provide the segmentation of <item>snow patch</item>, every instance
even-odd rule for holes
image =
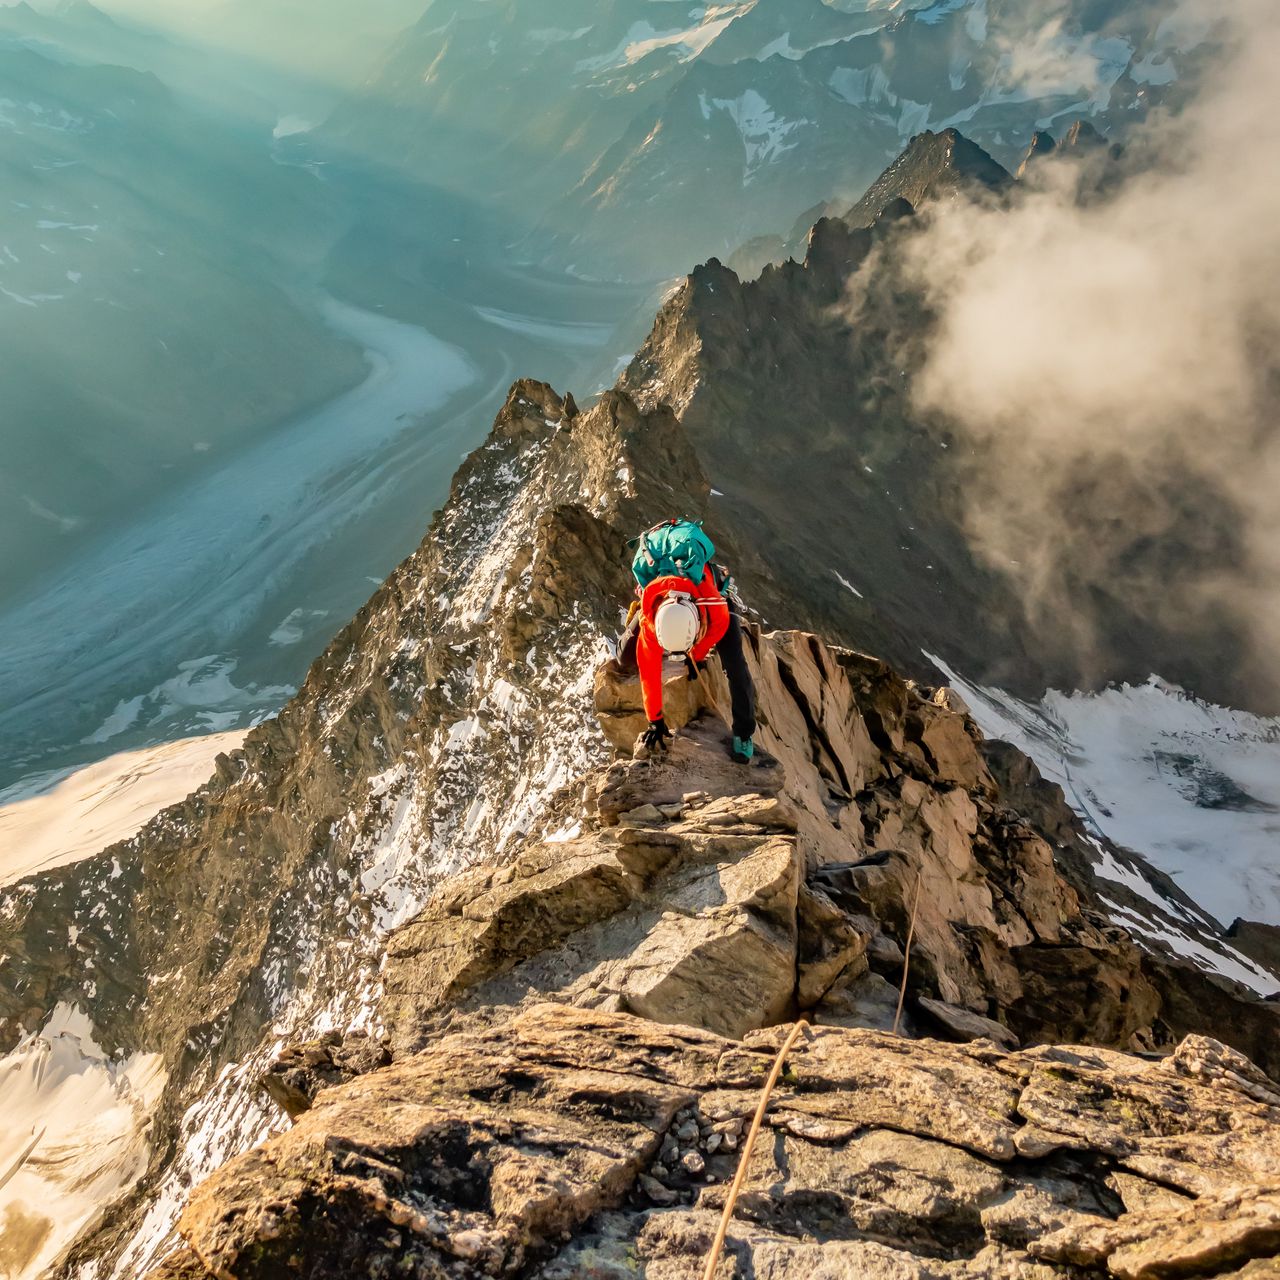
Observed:
[[[95,1041],[92,1024],[79,1009],[59,1003],[41,1031],[29,1036],[0,1061],[4,1120],[0,1135],[0,1219],[6,1226],[5,1275],[12,1280],[35,1280],[88,1223],[128,1191],[145,1172],[150,1152],[148,1133],[151,1117],[167,1079],[159,1054],[139,1054],[113,1061]]]
[[[738,128],[746,155],[746,181],[762,166],[775,160],[798,145],[797,141],[787,141],[798,129],[811,123],[806,119],[791,121],[779,116],[758,91],[749,89],[735,99],[708,98],[700,93],[699,101],[704,116],[709,118],[713,108],[727,113]]]
[[[663,49],[676,49],[680,61],[693,61],[712,44],[734,20],[753,7],[749,5],[711,6],[693,10],[693,15],[699,19],[693,26],[659,30],[646,20],[634,22],[617,46],[602,55],[580,60],[575,65],[575,72],[588,73],[631,66],[651,54]]]
[[[858,599],[866,599],[863,595],[853,584],[837,571],[832,570],[833,574],[843,587],[855,595]]]
[[[1196,939],[1179,930],[1161,927],[1160,923],[1139,915],[1103,897],[1103,901],[1117,921],[1130,931],[1152,942],[1166,946],[1176,955],[1191,962],[1200,968],[1237,982],[1264,996],[1280,991],[1280,983],[1251,960],[1233,951],[1228,955],[1212,950]]]
[[[211,777],[217,755],[239,749],[247,733],[239,731],[189,739],[115,756],[64,777],[41,791],[0,807],[0,886],[85,859],[138,833],[154,815],[187,797]]]
[[[985,734],[1011,742],[1031,756],[1045,776],[1062,785],[1070,802],[1096,833],[1138,853],[1171,877],[1192,900],[1226,925],[1238,917],[1280,926],[1280,721],[1207,703],[1155,677],[1140,686],[1124,685],[1095,694],[1048,692],[1039,704],[1028,704],[999,689],[983,688],[966,681],[933,655],[927,655],[968,702]]]
[[[327,611],[297,608],[290,612],[284,620],[273,630],[268,638],[268,644],[277,647],[286,647],[294,645],[303,640],[307,633],[305,623],[319,621],[327,616]]]

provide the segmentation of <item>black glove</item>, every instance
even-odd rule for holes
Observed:
[[[642,735],[642,743],[648,750],[667,750],[667,746],[672,736],[662,717],[649,722],[649,727]]]
[[[690,656],[685,655],[684,659],[688,681],[696,681],[705,668],[705,663],[696,663]]]

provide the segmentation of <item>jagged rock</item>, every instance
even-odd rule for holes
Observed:
[[[903,198],[915,207],[960,189],[974,195],[1003,192],[1012,182],[1010,175],[980,147],[950,128],[937,133],[926,131],[914,137],[904,152],[845,215],[845,220],[855,226],[867,225],[897,198]]]
[[[354,1031],[344,1035],[334,1032],[317,1041],[287,1046],[281,1051],[261,1081],[262,1086],[292,1119],[310,1108],[319,1090],[343,1083],[357,1076],[389,1064],[391,1056],[387,1046],[364,1032]]]
[[[610,660],[596,669],[593,695],[595,710],[602,731],[616,750],[630,757],[638,737],[647,727],[648,722],[643,709],[638,673],[624,673],[615,660]],[[702,683],[688,681],[683,664],[669,663],[664,671],[663,688],[663,711],[667,726],[675,733],[709,708]]]
[[[1003,1048],[1014,1049],[1018,1047],[1018,1039],[1009,1029],[994,1021],[965,1009],[926,997],[919,997],[916,1002],[917,1007],[923,1011],[934,1024],[940,1026],[948,1037],[966,1041],[986,1039]]]
[[[1209,1037],[1193,1035],[1185,1038],[1169,1058],[1166,1065],[1177,1073],[1202,1082],[1220,1084],[1237,1090],[1256,1101],[1275,1107],[1280,1107],[1280,1086],[1242,1054]]]
[[[756,767],[737,766],[726,753],[726,729],[706,711],[680,728],[669,751],[652,760],[621,759],[583,780],[589,808],[577,839],[524,849],[509,867],[465,872],[440,886],[425,913],[391,938],[385,970],[383,1012],[400,1052],[422,1044],[440,1010],[459,1001],[471,1010],[520,1004],[542,995],[740,1035],[803,1008],[828,1025],[899,1027],[910,1036],[930,1021],[951,1036],[992,1037],[1003,1043],[1064,1038],[1152,1048],[1163,1002],[1147,975],[1149,962],[1121,930],[1101,928],[1057,866],[1054,847],[1032,825],[1005,807],[980,734],[969,717],[932,691],[917,690],[877,659],[830,648],[812,635],[748,631],[748,656],[759,695],[761,758]],[[596,706],[606,718],[639,715],[639,688],[604,663],[597,674]],[[907,932],[913,936],[908,1007],[898,1016]],[[1056,836],[1070,836],[1048,794],[1040,802]],[[772,900],[757,890],[765,883],[781,887]]]
[[[411,997],[420,1008],[431,1009],[593,922],[610,917],[629,905],[643,892],[645,881],[635,870],[629,847],[603,836],[567,845],[546,846],[528,851],[507,873],[477,872],[445,887],[420,919],[397,933],[388,948],[387,989],[392,1010]]]
[[[799,898],[798,924],[799,930],[799,970],[795,997],[801,1009],[811,1009],[818,1004],[841,976],[857,977],[866,972],[867,966],[865,958],[868,943],[875,930],[874,924],[867,918],[856,919],[840,909],[818,888],[812,884],[802,887]]]
[[[1121,1280],[1159,1280],[1171,1276],[1216,1275],[1226,1268],[1260,1258],[1280,1262],[1280,1187],[1270,1189],[1236,1188],[1219,1195],[1208,1195],[1183,1207],[1126,1214],[1119,1222],[1075,1223],[1031,1244],[1030,1253],[1042,1259],[1084,1266],[1104,1266]]]
[[[627,1016],[542,1004],[501,1025],[449,1035],[416,1056],[324,1092],[292,1130],[233,1160],[195,1191],[179,1225],[184,1245],[150,1280],[276,1280],[404,1274],[470,1277],[519,1273],[547,1280],[624,1275],[695,1276],[715,1231],[733,1158],[703,1153],[704,1135],[744,1124],[785,1028],[754,1034],[743,1044]],[[1101,1265],[1127,1280],[1206,1275],[1272,1258],[1280,1241],[1280,1196],[1272,1179],[1280,1115],[1222,1083],[1187,1080],[1170,1067],[1109,1052],[1048,1049],[1009,1054],[991,1047],[903,1041],[874,1032],[815,1027],[795,1045],[748,1168],[723,1272],[793,1280],[874,1276],[1064,1280]],[[1051,1119],[1071,1122],[1065,1146],[1028,1156],[1016,1138],[1043,1113],[1044,1076],[1055,1071],[1071,1078]],[[1137,1171],[1160,1151],[1165,1166],[1195,1163],[1198,1198],[1159,1204],[1164,1173]],[[1107,1174],[1114,1161],[1130,1185],[1122,1202]]]
[[[1237,948],[1272,971],[1280,971],[1280,926],[1236,918],[1228,929],[1225,936]]]
[[[756,796],[776,796],[782,788],[783,774],[775,762],[764,761],[748,769],[733,763],[725,749],[725,736],[718,723],[704,718],[687,733],[677,735],[668,752],[652,760],[618,763],[608,770],[600,781],[595,805],[604,823],[617,822],[622,815],[648,803],[658,808],[683,802],[685,794],[697,789],[724,801],[737,801]],[[704,809],[699,818],[705,822],[709,816]]]
[[[665,916],[634,955],[598,975],[597,986],[619,989],[626,1008],[660,1023],[701,1025],[732,1037],[783,1015],[793,998],[795,965],[794,942],[749,912],[729,909],[704,914],[695,919],[674,915]]]
[[[909,1008],[904,1008],[900,1019],[898,1013],[900,991],[880,974],[873,972],[858,974],[854,971],[843,975],[825,995],[813,1013],[815,1024],[886,1031],[893,1031],[896,1025],[901,1034],[914,1039],[917,1033],[916,1023]]]

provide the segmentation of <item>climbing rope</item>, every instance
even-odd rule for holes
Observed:
[[[909,926],[905,947],[903,974],[893,1028],[893,1035],[898,1036],[908,982],[910,959],[920,895],[923,871],[922,866],[917,875]]]
[[[782,1072],[787,1057],[799,1037],[811,1025],[803,1018],[793,1026],[777,1055],[763,1089],[747,1138],[740,1155],[738,1167],[731,1185],[717,1232],[701,1280],[713,1280],[724,1249],[727,1235],[755,1145],[764,1121],[773,1091]],[[903,975],[893,1030],[894,1036],[898,1035],[905,1000],[911,955],[923,876],[922,867],[917,874],[904,957]]]
[[[777,1055],[765,1085],[746,1141],[742,1149],[736,1174],[730,1188],[717,1233],[703,1273],[703,1280],[712,1280],[722,1255],[728,1231],[756,1141],[764,1120],[773,1090],[782,1072],[786,1057],[803,1031],[809,1028],[809,1023],[802,1018],[792,1028]]]

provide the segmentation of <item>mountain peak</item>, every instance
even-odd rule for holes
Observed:
[[[1048,131],[1036,130],[1015,175],[1019,181],[1023,180],[1034,163],[1051,155],[1058,155],[1067,151],[1088,151],[1106,145],[1106,139],[1090,122],[1078,118],[1069,128],[1059,142]]]
[[[906,200],[914,209],[933,199],[961,190],[1001,192],[1013,182],[1011,175],[983,149],[952,127],[937,133],[927,131],[913,137],[904,151],[846,214],[846,219],[854,226],[870,225],[895,200]]]
[[[1088,148],[1105,144],[1105,137],[1089,122],[1079,118],[1070,127],[1060,144],[1062,148]]]

